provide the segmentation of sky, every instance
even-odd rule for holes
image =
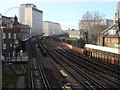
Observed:
[[[5,16],[15,17],[13,16],[17,15],[19,18],[19,8],[20,4],[31,3],[35,4],[37,7],[39,9],[43,11],[43,20],[46,21],[51,21],[55,22],[60,23],[63,30],[67,30],[68,28],[73,29],[78,29],[78,24],[79,20],[81,20],[84,13],[88,11],[99,11],[100,13],[105,15],[105,18],[109,19],[113,19],[114,17],[114,13],[116,8],[117,2],[120,0],[84,0],[84,2],[81,0],[74,0],[74,3],[73,0],[3,0],[1,1],[0,2],[0,13]]]

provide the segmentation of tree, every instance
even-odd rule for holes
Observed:
[[[87,11],[84,15],[83,13],[82,21],[81,19],[80,25],[82,28],[83,30],[84,28],[84,33],[86,33],[87,31],[88,35],[87,33],[88,37],[87,35],[85,39],[84,37],[84,40],[88,40],[88,42],[87,41],[85,42],[89,43],[97,42],[95,38],[97,38],[101,31],[102,31],[107,28],[106,26],[102,25],[102,22],[105,18],[104,19],[105,15],[103,14],[101,14],[97,11],[91,12]]]

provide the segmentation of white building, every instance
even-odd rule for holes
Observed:
[[[90,23],[90,25],[97,25],[98,23],[98,21],[90,20],[79,20],[79,31],[81,29],[85,29],[86,27],[86,23]],[[103,25],[108,27],[112,25],[113,25],[113,20],[109,19],[104,19],[100,21],[99,20],[99,25]]]
[[[43,11],[42,11],[38,9],[37,8],[34,4],[21,4],[19,10],[19,22],[23,24],[29,25],[31,28],[31,33],[32,35],[36,35],[40,34],[40,36],[43,32]]]
[[[61,34],[61,29],[62,31],[61,26],[59,23],[57,23],[49,21],[44,21],[43,24],[43,30],[44,36],[48,36]]]

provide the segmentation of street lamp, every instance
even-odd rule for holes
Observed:
[[[5,58],[6,61],[6,52],[5,55],[3,55],[3,51],[4,47],[7,47],[5,46],[4,45],[4,29],[7,27],[1,26],[1,37],[2,41],[1,39],[2,43],[2,54]]]
[[[6,28],[2,26],[1,27],[1,33],[0,31],[1,36],[0,39],[1,39],[0,43],[1,41],[0,52],[1,50],[0,55],[3,56],[3,45],[4,41],[3,34],[3,28]]]

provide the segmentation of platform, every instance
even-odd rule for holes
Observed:
[[[24,63],[23,64],[28,62],[28,57],[27,56],[25,57],[21,57],[23,58],[19,57],[15,58],[16,57],[12,58],[7,58],[7,60],[4,60],[3,63],[22,63],[20,64]]]

